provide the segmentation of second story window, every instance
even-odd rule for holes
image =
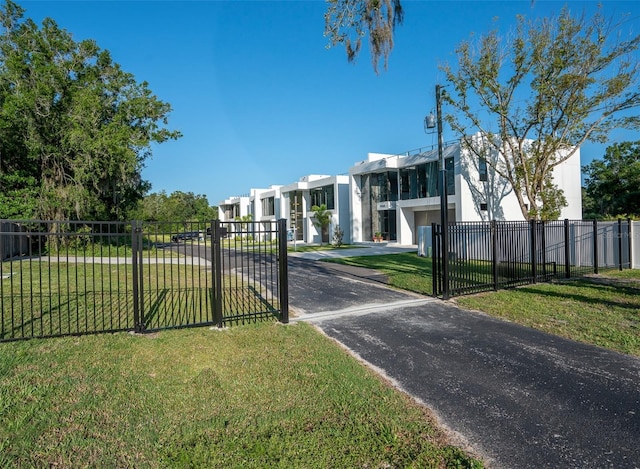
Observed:
[[[479,180],[482,182],[486,182],[488,179],[488,172],[487,163],[486,159],[481,157],[479,160],[478,171],[479,169]]]
[[[274,197],[269,197],[261,200],[262,204],[262,215],[265,216],[271,216],[275,215],[275,212]]]
[[[327,185],[310,191],[311,201],[311,206],[315,205],[319,206],[323,204],[327,207],[328,210],[332,210],[335,209],[334,185]]]

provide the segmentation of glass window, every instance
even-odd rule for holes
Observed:
[[[379,195],[376,202],[380,202],[397,201],[398,199],[399,186],[398,177],[398,172],[394,171],[385,172],[377,174],[377,185],[379,188]]]
[[[445,167],[447,171],[447,192],[449,196],[455,194],[455,182],[454,163],[454,159],[451,157],[445,159]]]
[[[426,170],[427,164],[422,164],[417,167],[417,179],[416,183],[417,185],[417,198],[423,198],[427,197],[427,175]]]
[[[488,176],[487,163],[486,159],[481,157],[479,160],[479,167],[478,165],[479,173],[479,179],[481,182],[485,182],[488,180]]]
[[[426,164],[427,190],[426,197],[434,197],[439,195],[439,182],[438,184],[439,177],[438,173],[439,173],[438,161],[433,161]]]
[[[410,170],[406,169],[400,169],[400,186],[401,190],[400,196],[401,200],[406,200],[411,198],[410,175]]]
[[[262,212],[263,216],[271,216],[275,215],[274,197],[270,197],[262,199]]]
[[[409,167],[411,168],[401,169],[400,172],[400,196],[401,200],[414,199],[418,198],[420,191],[418,185],[418,178],[419,180],[418,169],[415,167]],[[423,173],[424,176],[424,170]]]
[[[311,206],[319,206],[323,204],[327,207],[328,210],[332,210],[335,209],[334,185],[327,185],[310,191],[311,201]]]

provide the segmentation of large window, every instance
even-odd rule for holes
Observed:
[[[400,177],[400,198],[403,200],[432,197],[436,197],[440,195],[439,186],[439,161],[432,161],[414,167],[402,168],[399,173]],[[447,172],[447,188],[450,195],[455,193],[454,161],[452,157],[445,160]],[[387,199],[381,186],[380,195],[380,200],[396,200],[394,199]]]
[[[301,191],[294,191],[289,193],[290,222],[291,229],[295,231],[296,240],[304,240],[303,207],[303,195]]]
[[[372,195],[374,202],[381,202],[398,201],[398,172],[392,171],[388,172],[380,173],[373,175],[372,184]]]
[[[482,182],[486,182],[488,179],[488,174],[487,163],[486,159],[481,157],[479,160],[479,180]]]
[[[238,204],[234,204],[232,205],[224,205],[223,208],[225,220],[233,220],[238,216],[240,212],[240,208]]]
[[[400,184],[401,192],[400,196],[401,200],[414,199],[419,198],[418,172],[419,172],[417,167],[412,167],[408,168],[400,169]]]
[[[327,185],[310,191],[311,201],[311,206],[319,206],[324,204],[329,211],[335,209],[334,185]]]
[[[454,159],[451,157],[445,159],[445,167],[447,171],[446,176],[447,176],[446,180],[447,184],[447,192],[449,196],[455,194],[455,186]]]
[[[268,197],[261,200],[262,206],[262,215],[265,216],[271,216],[275,215],[275,212],[274,197]]]

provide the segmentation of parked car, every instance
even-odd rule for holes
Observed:
[[[204,239],[204,234],[198,231],[194,231],[190,232],[185,232],[176,234],[172,236],[171,240],[174,242],[184,241],[191,240],[199,240]]]

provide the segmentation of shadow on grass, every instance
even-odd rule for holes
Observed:
[[[519,287],[519,291],[538,295],[550,298],[565,300],[572,300],[578,302],[593,304],[599,304],[609,308],[627,309],[637,313],[640,309],[640,288],[624,285],[599,284],[587,279],[574,279],[572,280],[562,281],[546,284],[544,288],[539,286],[531,286]],[[566,288],[556,291],[548,289],[548,285],[553,285],[565,287],[574,287],[580,289],[580,293],[575,292],[571,292]],[[628,299],[628,301],[619,301],[618,299],[623,297]]]

